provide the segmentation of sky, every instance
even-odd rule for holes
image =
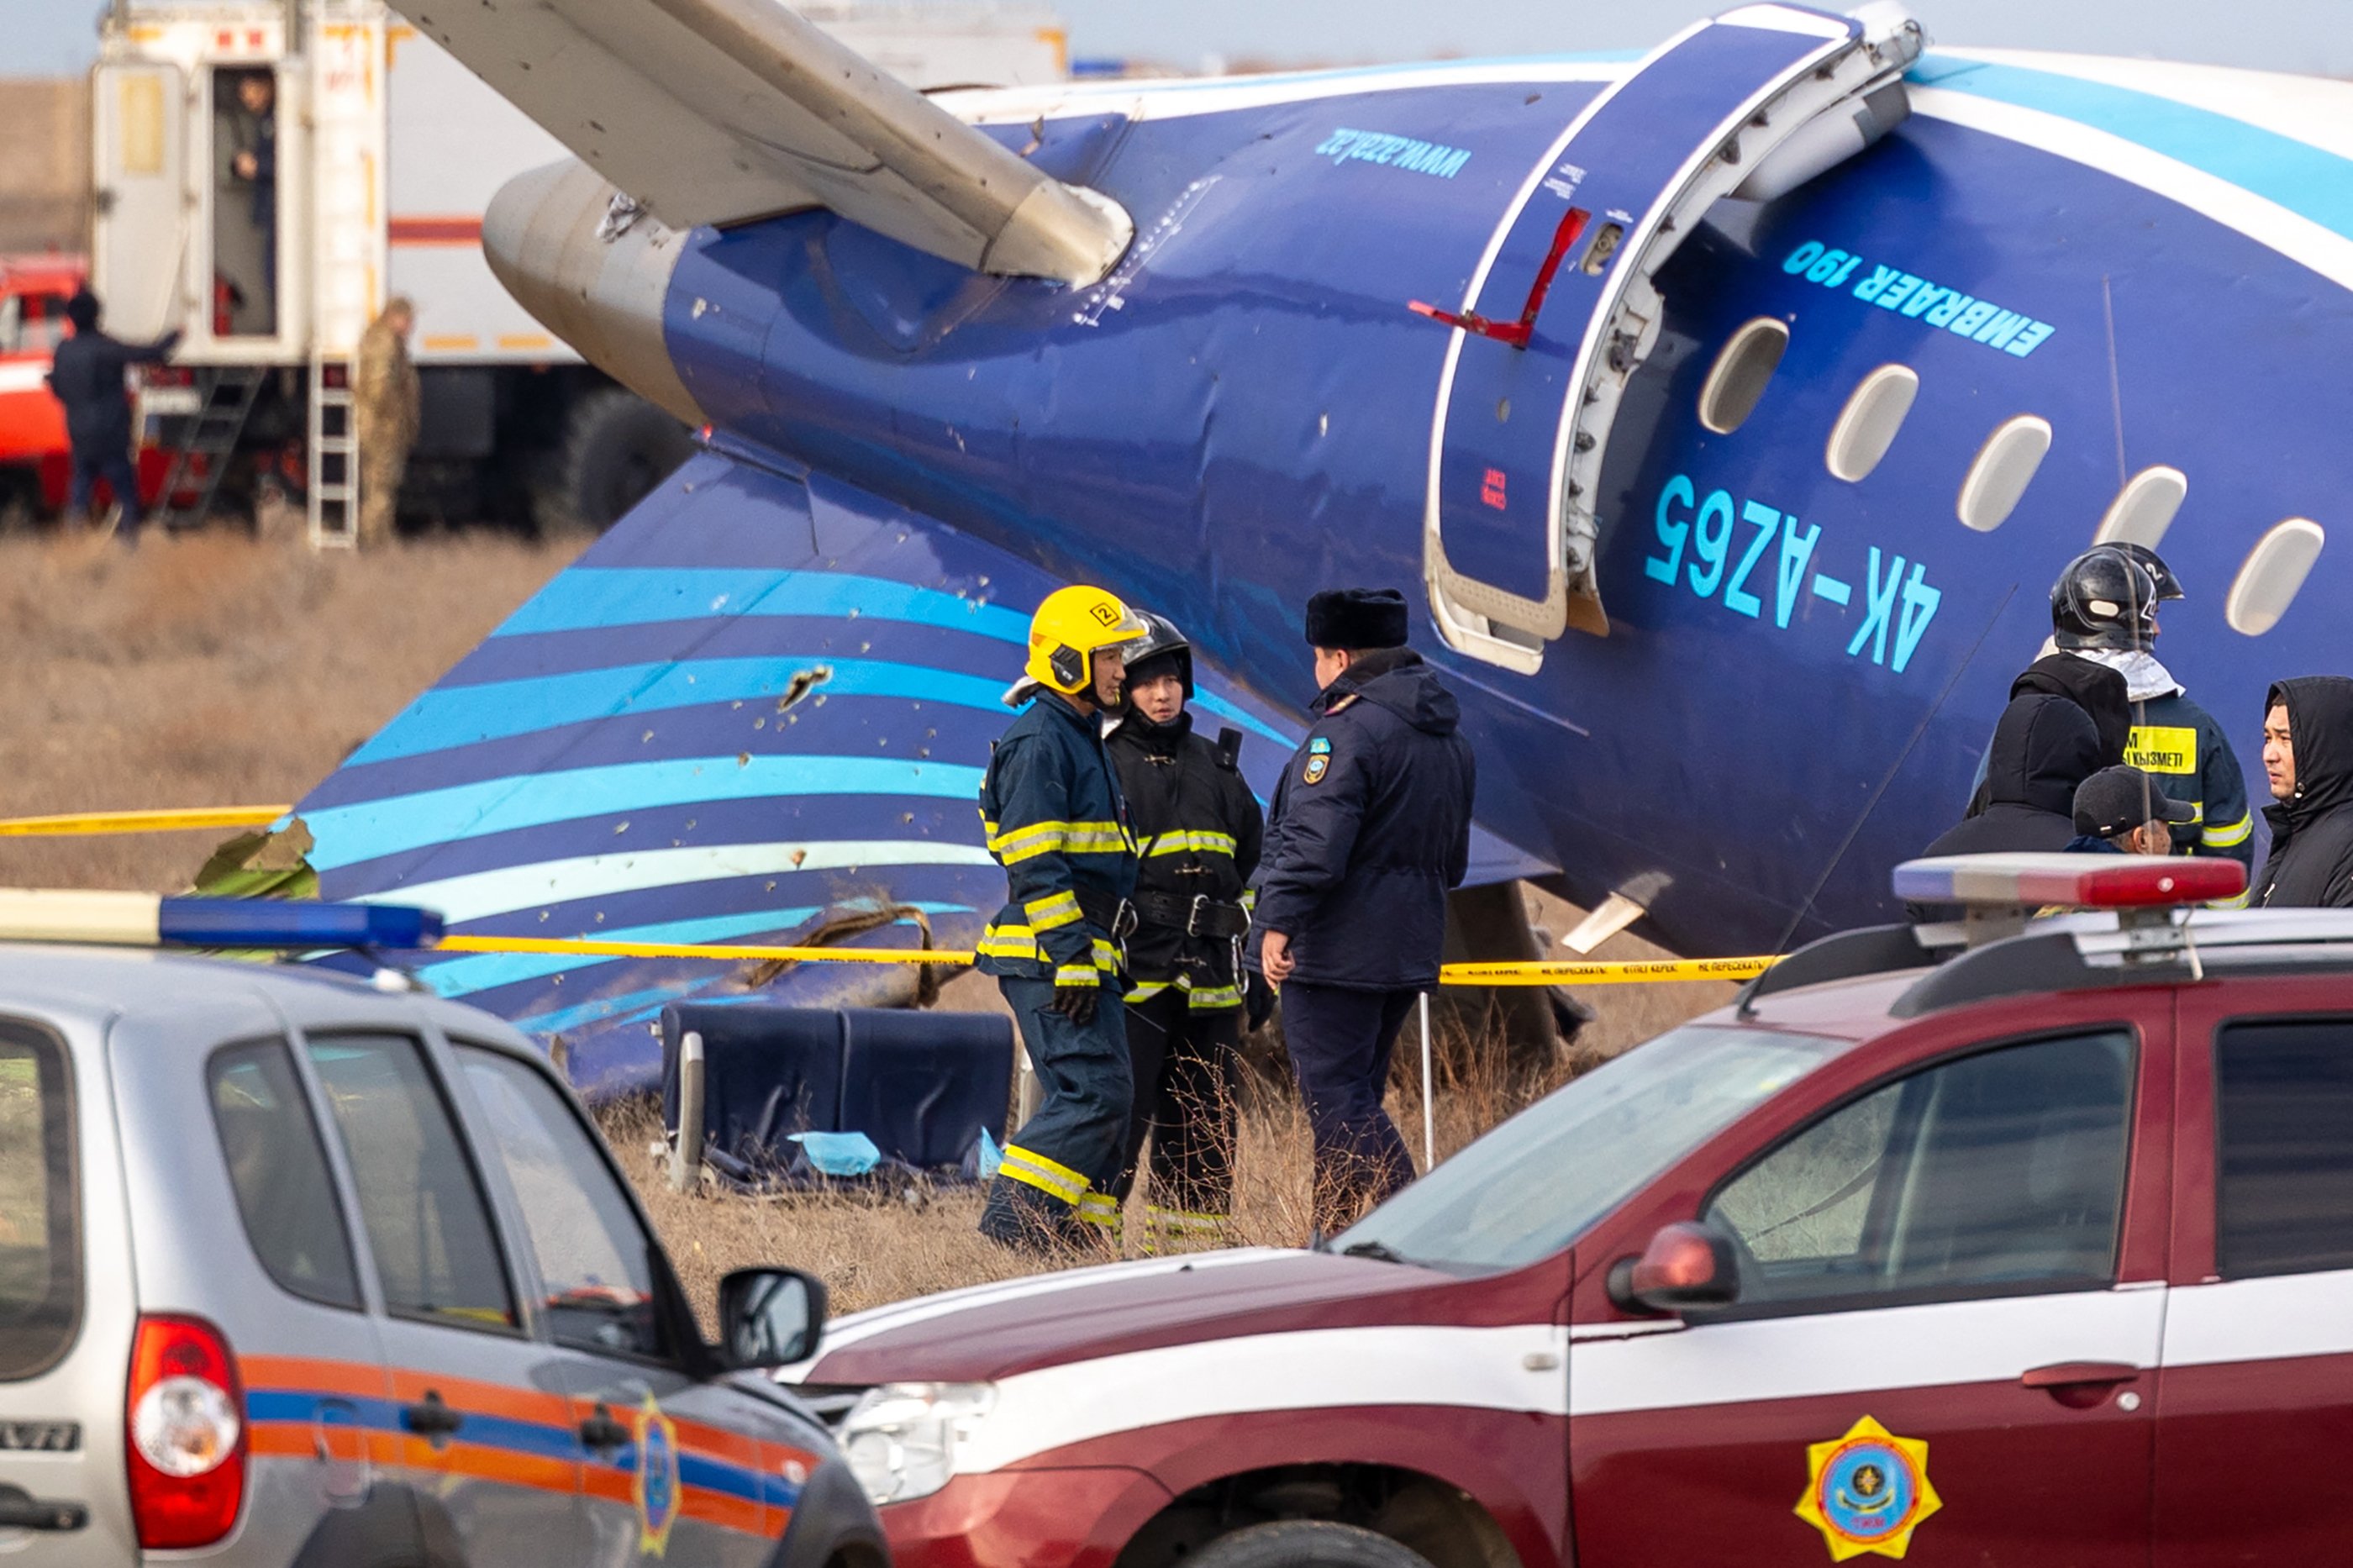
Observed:
[[[1076,56],[1145,58],[1190,70],[1219,62],[1345,64],[1453,56],[1483,56],[1649,47],[1696,16],[1732,8],[1736,0],[1058,0]],[[2353,6],[2345,0],[1912,0],[1912,8],[1937,42],[2133,55],[2353,77]],[[0,0],[0,76],[79,72],[93,56],[98,0]]]

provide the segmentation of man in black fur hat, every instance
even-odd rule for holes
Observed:
[[[1381,1104],[1393,1046],[1417,994],[1437,984],[1448,895],[1466,873],[1475,772],[1454,696],[1408,643],[1409,614],[1403,595],[1391,589],[1344,589],[1314,595],[1305,620],[1321,692],[1313,706],[1319,715],[1277,787],[1256,878],[1255,938],[1260,970],[1282,993],[1283,1032],[1314,1132],[1316,1227],[1328,1235],[1413,1178],[1409,1151]]]

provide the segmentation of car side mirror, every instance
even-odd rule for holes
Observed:
[[[818,1351],[827,1313],[827,1289],[821,1281],[806,1272],[789,1268],[753,1268],[732,1271],[722,1279],[717,1291],[721,1362],[730,1370],[771,1368],[806,1360]]]
[[[1731,1240],[1718,1231],[1695,1221],[1666,1225],[1655,1233],[1641,1256],[1622,1258],[1611,1267],[1605,1284],[1611,1302],[1624,1310],[1671,1313],[1732,1304],[1738,1290],[1737,1268]]]

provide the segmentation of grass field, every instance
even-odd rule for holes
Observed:
[[[150,541],[134,553],[79,540],[0,539],[0,626],[6,626],[14,699],[0,710],[0,816],[293,800],[409,701],[568,560],[573,551],[462,534],[359,558],[217,534]],[[702,1308],[725,1269],[762,1260],[797,1264],[828,1279],[838,1310],[1020,1272],[1028,1266],[976,1238],[977,1195],[969,1191],[920,1191],[888,1200],[824,1194],[768,1201],[675,1194],[661,1184],[646,1148],[659,1133],[649,1107],[638,1101],[607,1109],[604,1122]],[[197,833],[100,838],[0,839],[0,885],[182,890],[221,834]],[[1240,1240],[1296,1246],[1308,1233],[1306,1136],[1294,1098],[1276,1089],[1245,1100],[1236,1229]],[[1586,996],[1601,1010],[1556,1078],[1723,1001],[1730,986],[1696,984],[1595,989]],[[1437,1116],[1441,1157],[1515,1108],[1521,1098],[1475,1069],[1439,1087]],[[997,1007],[994,984],[968,974],[947,986],[945,1006]],[[1409,1085],[1391,1100],[1418,1152],[1420,1107]],[[1538,897],[1536,919],[1557,933],[1576,911]],[[1649,946],[1620,936],[1598,956],[1655,957]]]

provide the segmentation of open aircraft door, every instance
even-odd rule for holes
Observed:
[[[1920,27],[1896,5],[1870,5],[1851,17],[1767,3],[1696,24],[1647,57],[1587,106],[1530,174],[1489,243],[1459,310],[1416,302],[1415,310],[1453,327],[1433,419],[1425,531],[1425,576],[1441,632],[1456,648],[1524,673],[1539,668],[1545,645],[1572,626],[1599,636],[1609,629],[1596,579],[1599,520],[1593,510],[1612,424],[1624,389],[1655,342],[1663,307],[1651,279],[1719,197],[1771,199],[1868,146],[1908,112],[1900,77],[1921,49]]]
[[[176,66],[159,62],[101,65],[93,71],[94,153],[97,174],[92,257],[91,289],[105,302],[107,331],[129,342],[156,338],[185,320],[181,290],[185,240],[190,228],[185,173],[187,109],[183,74]]]

